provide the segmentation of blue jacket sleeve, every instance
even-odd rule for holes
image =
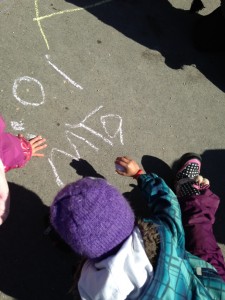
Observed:
[[[164,180],[159,177],[156,174],[153,173],[149,174],[144,174],[139,176],[138,180],[138,184],[146,199],[151,215],[151,219],[153,219],[160,225],[166,226],[172,234],[174,240],[180,247],[184,248],[184,232],[182,224],[180,207],[176,196],[173,192],[167,185]]]

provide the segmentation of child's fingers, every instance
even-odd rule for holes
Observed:
[[[47,144],[39,146],[36,147],[33,147],[32,152],[32,156],[40,157],[44,157],[44,154],[43,153],[39,153],[39,151],[40,151],[47,147]]]
[[[128,163],[132,160],[132,159],[126,156],[123,156],[121,159],[121,161]]]
[[[34,143],[30,143],[35,147],[36,147],[45,143],[46,141],[46,139],[40,139],[38,140],[32,142]]]
[[[210,183],[208,179],[206,178],[204,178],[200,186],[203,188],[206,188],[210,186]]]
[[[35,146],[43,145],[46,141],[46,139],[42,139],[40,140],[36,142],[35,141]]]
[[[197,175],[194,179],[197,184],[198,182],[199,186],[202,182],[203,180],[203,177],[200,175]]]
[[[44,157],[45,155],[42,153],[33,153],[32,156],[40,157]]]
[[[46,139],[43,139],[42,136],[39,135],[35,137],[30,140],[30,143],[33,144],[39,141],[46,141]]]
[[[120,165],[125,166],[129,164],[132,160],[132,159],[126,156],[122,156],[124,157],[117,157],[116,161],[114,162]]]
[[[206,178],[204,178],[202,184],[205,185],[210,185],[210,183],[208,179]]]
[[[117,170],[116,169],[116,173],[118,173],[120,175],[125,176],[126,174],[127,173]]]
[[[115,163],[120,164],[121,161],[122,163],[122,157],[117,157],[115,161]]]
[[[43,149],[47,147],[47,144],[43,144],[45,145],[36,145],[33,149],[33,151],[34,153]]]
[[[34,142],[38,140],[42,139],[42,136],[39,135],[35,137],[31,139],[30,138],[30,142]]]
[[[210,183],[208,179],[207,178],[203,178],[203,176],[199,175],[194,178],[194,179],[196,183],[197,183],[200,188],[206,187],[210,185]]]
[[[117,157],[116,161],[120,161],[123,162],[128,163],[132,160],[130,158],[126,156],[121,156],[123,157]]]

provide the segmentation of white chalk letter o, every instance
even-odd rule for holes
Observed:
[[[14,96],[21,104],[26,105],[38,106],[44,104],[45,100],[45,95],[43,87],[41,83],[36,79],[28,76],[23,76],[25,77],[21,77],[15,80],[13,86],[13,94]],[[31,82],[35,82],[40,88],[42,96],[42,101],[40,102],[29,102],[22,99],[17,95],[17,89],[19,85],[22,81]]]

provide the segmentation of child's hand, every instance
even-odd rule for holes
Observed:
[[[43,139],[40,135],[38,136],[37,136],[29,141],[31,145],[32,149],[32,156],[42,157],[45,155],[42,153],[36,153],[39,151],[47,147],[47,144],[45,144],[46,140],[47,139]]]
[[[122,156],[124,157],[117,157],[114,163],[124,168],[124,170],[116,169],[116,172],[121,175],[131,177],[135,175],[140,169],[139,165],[133,160],[130,158],[126,156]]]

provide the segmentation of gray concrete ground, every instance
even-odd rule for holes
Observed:
[[[74,257],[57,248],[42,234],[46,225],[42,218],[48,214],[48,208],[60,187],[87,174],[98,172],[125,193],[133,193],[132,179],[119,177],[114,170],[114,160],[117,156],[126,154],[140,162],[145,170],[158,172],[171,184],[170,165],[184,153],[193,151],[203,155],[203,174],[211,179],[212,189],[220,195],[221,201],[215,226],[216,237],[222,248],[225,243],[224,228],[225,194],[224,189],[225,147],[224,130],[225,96],[224,55],[208,55],[200,53],[193,48],[191,34],[193,24],[199,16],[188,13],[192,1],[171,0],[111,1],[20,0],[0,0],[0,63],[1,67],[0,88],[1,112],[7,123],[7,130],[15,134],[22,133],[26,136],[41,134],[47,138],[48,146],[43,159],[32,159],[25,168],[11,171],[7,175],[12,195],[12,203],[10,217],[0,230],[2,253],[0,260],[1,267],[0,284],[0,299],[41,300],[72,299],[68,291],[71,285],[73,271],[71,266],[75,261]],[[206,14],[219,5],[219,1],[204,1],[205,7],[201,14]]]

